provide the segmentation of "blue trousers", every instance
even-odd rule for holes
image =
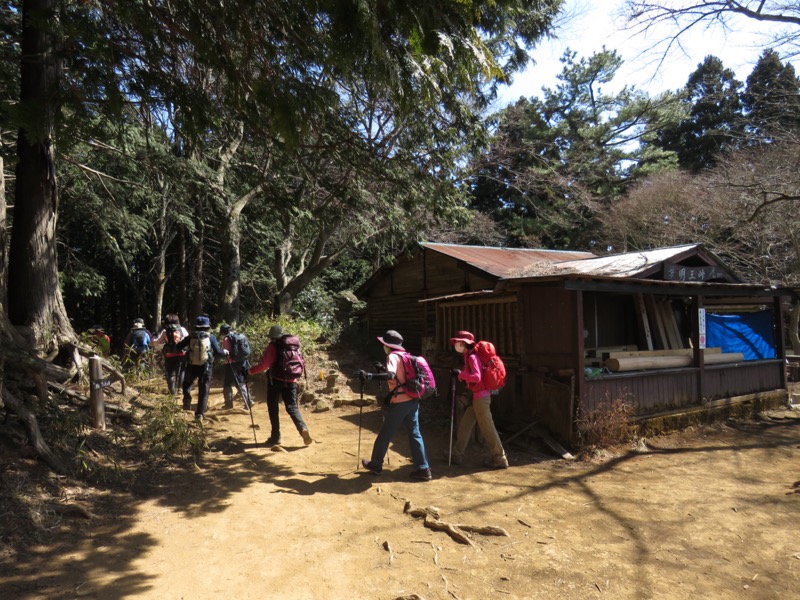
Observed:
[[[371,459],[371,463],[376,467],[382,467],[390,443],[402,424],[408,433],[408,439],[414,465],[419,469],[425,469],[429,467],[423,439],[420,432],[419,423],[419,399],[389,405],[385,412],[385,416],[383,424],[374,443]]]

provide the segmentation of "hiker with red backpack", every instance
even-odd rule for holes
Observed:
[[[364,468],[377,475],[382,472],[383,463],[391,441],[402,424],[408,433],[409,444],[415,469],[410,476],[415,479],[423,481],[430,481],[432,477],[423,439],[419,427],[420,396],[408,387],[415,374],[406,372],[408,354],[403,347],[403,338],[397,331],[389,330],[381,337],[376,337],[381,343],[386,354],[386,364],[385,371],[374,373],[359,371],[353,375],[363,383],[364,380],[387,380],[390,392],[387,398],[385,416],[382,426],[374,443],[370,460],[361,460]]]
[[[464,454],[476,423],[489,449],[490,457],[483,465],[490,468],[501,469],[508,468],[508,461],[492,418],[491,409],[491,393],[504,383],[505,369],[494,351],[494,346],[487,342],[476,342],[474,335],[467,331],[459,331],[449,340],[456,352],[463,354],[463,368],[454,370],[454,375],[466,384],[469,405],[460,420],[451,458],[452,463],[458,465],[462,463]]]
[[[169,394],[174,397],[182,380],[186,357],[186,350],[177,349],[177,344],[189,335],[188,331],[180,324],[180,320],[178,314],[170,313],[164,317],[164,327],[154,341],[153,346],[163,351],[165,377]]]
[[[304,359],[300,350],[300,342],[296,335],[283,334],[282,328],[278,325],[273,325],[267,334],[271,340],[257,365],[251,367],[245,372],[249,375],[255,375],[269,370],[267,385],[267,405],[271,428],[271,433],[264,445],[269,446],[281,445],[281,439],[279,413],[279,402],[283,400],[286,410],[306,445],[311,445],[313,439],[299,409],[297,398],[297,381],[305,371]]]

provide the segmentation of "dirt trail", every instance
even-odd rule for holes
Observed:
[[[448,408],[428,406],[422,428],[435,475],[432,482],[412,482],[405,436],[398,435],[383,474],[378,477],[357,469],[359,408],[345,406],[322,413],[303,412],[316,443],[306,448],[282,408],[284,452],[254,446],[248,413],[240,409],[224,415],[220,391],[214,388],[207,422],[214,448],[196,470],[165,478],[161,488],[131,497],[112,518],[87,525],[85,533],[46,548],[31,547],[29,559],[0,576],[1,598],[370,599],[393,599],[414,594],[426,599],[628,598],[785,599],[800,597],[800,495],[792,486],[800,477],[800,411],[778,411],[758,422],[740,422],[647,441],[647,451],[624,450],[598,461],[570,462],[510,448],[510,469],[490,472],[478,467],[482,457],[474,451],[463,466],[449,468],[440,457],[448,446]],[[437,506],[448,523],[503,527],[509,537],[471,535],[472,548],[402,512],[406,499],[418,507]],[[364,408],[360,456],[368,456],[381,418],[377,408]],[[269,435],[265,403],[259,401],[255,410],[259,442]]]

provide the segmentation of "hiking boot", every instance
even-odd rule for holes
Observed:
[[[303,438],[304,443],[306,446],[310,445],[313,441],[313,440],[308,429],[306,428],[307,429],[303,429],[300,433]]]
[[[449,460],[451,465],[461,465],[463,462],[463,455],[452,453],[452,456],[448,451],[444,451],[442,456],[445,461]]]
[[[507,458],[504,454],[503,456],[493,457],[484,462],[484,466],[493,469],[507,469],[509,465]]]
[[[375,466],[372,462],[362,458],[362,466],[367,470],[376,475],[380,475],[382,471],[382,467]]]
[[[276,446],[281,444],[281,440],[280,436],[275,436],[273,435],[268,438],[264,443],[265,446],[268,447]]]
[[[196,414],[195,417],[195,421],[201,423],[204,419],[204,415],[202,414]]]
[[[421,468],[416,470],[411,473],[411,478],[423,481],[430,481],[432,478],[431,468]]]
[[[229,402],[225,402],[223,406],[224,409],[233,409],[234,407],[233,402],[227,403]]]

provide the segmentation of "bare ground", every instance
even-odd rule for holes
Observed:
[[[46,541],[4,551],[0,558],[0,599],[76,598],[387,599],[586,598],[645,599],[788,599],[800,597],[800,411],[773,411],[747,421],[734,421],[649,440],[587,460],[565,461],[534,448],[509,450],[509,470],[484,471],[480,449],[473,449],[464,466],[450,468],[442,457],[449,444],[449,408],[437,400],[424,407],[423,431],[433,468],[433,482],[413,482],[405,437],[398,434],[381,477],[358,469],[360,424],[360,457],[368,457],[381,419],[378,408],[337,407],[327,412],[304,412],[316,442],[306,448],[282,411],[284,447],[276,451],[255,445],[248,412],[223,410],[220,389],[213,389],[207,427],[213,448],[196,467],[163,473],[129,492],[108,492],[94,497],[91,516],[63,514]],[[443,523],[502,528],[508,536],[470,534],[466,544],[404,512],[406,501],[417,507],[437,507]],[[254,411],[259,443],[269,434],[265,405],[261,398]],[[65,490],[66,500],[80,500],[81,492]],[[340,397],[353,398],[356,394],[345,388]]]

